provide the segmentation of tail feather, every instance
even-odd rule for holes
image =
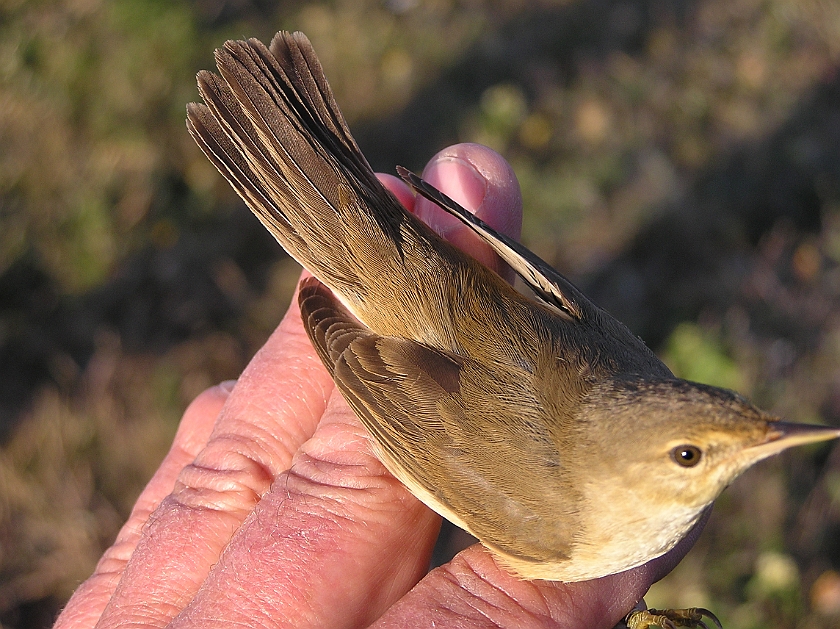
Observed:
[[[402,237],[399,229],[407,217],[398,202],[380,183],[360,151],[340,113],[309,41],[301,34],[278,33],[269,49],[257,40],[229,42],[215,54],[221,77],[208,72],[199,73],[198,86],[206,105],[192,104],[188,109],[188,128],[201,148],[289,253],[339,293],[358,291],[370,262],[383,264],[401,258],[393,252]]]
[[[241,150],[235,145],[206,105],[191,102],[188,106],[187,126],[190,133],[205,154],[230,183],[241,198],[249,205],[266,228],[285,246],[301,252],[300,257],[307,257],[308,248],[304,240],[298,237],[281,208],[274,203],[271,198],[265,195],[262,188],[253,183],[258,180]]]

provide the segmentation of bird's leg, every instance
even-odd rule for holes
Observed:
[[[625,617],[624,621],[628,629],[649,629],[656,626],[662,629],[677,629],[681,628],[696,629],[722,629],[722,625],[716,616],[709,610],[702,608],[689,608],[687,609],[673,609],[661,610],[653,609],[632,611]],[[704,618],[715,624],[710,628]]]

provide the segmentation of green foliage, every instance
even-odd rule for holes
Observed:
[[[130,251],[124,244],[136,240],[131,233],[147,219],[154,203],[156,176],[177,161],[182,144],[172,129],[182,127],[183,105],[192,95],[193,57],[197,43],[194,19],[186,3],[121,0],[116,2],[60,3],[25,3],[0,20],[0,89],[4,115],[0,120],[0,195],[3,222],[12,228],[0,231],[0,272],[22,255],[32,252],[66,291],[77,292],[101,283],[121,257]]]
[[[677,376],[689,380],[734,390],[745,390],[746,380],[736,362],[728,355],[719,339],[709,332],[692,323],[684,322],[677,326],[670,336],[663,357],[666,363]]]

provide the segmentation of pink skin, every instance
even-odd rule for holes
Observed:
[[[651,583],[671,569],[693,543],[693,537],[663,559],[624,573],[585,583],[522,582],[504,571],[480,544],[466,549],[445,566],[425,574],[441,520],[392,477],[373,455],[366,432],[347,406],[309,344],[295,299],[281,323],[236,382],[227,382],[205,391],[188,407],[169,453],[141,496],[113,546],[105,552],[93,575],[77,590],[56,623],[62,629],[98,627],[330,627],[544,627],[611,628],[641,598]],[[434,157],[424,174],[428,180],[500,230],[518,238],[522,199],[510,167],[496,153],[477,145],[455,145]],[[405,185],[393,176],[380,177],[405,205],[474,256],[500,269],[499,262],[486,246],[423,199],[415,200]]]

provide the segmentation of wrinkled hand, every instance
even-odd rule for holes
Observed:
[[[480,544],[462,551],[449,563],[426,574],[441,520],[394,479],[374,456],[365,430],[338,393],[303,332],[296,297],[282,322],[235,383],[225,383],[202,393],[187,409],[169,454],[138,500],[127,523],[88,581],[81,585],[58,620],[60,629],[127,626],[146,627],[362,627],[373,623],[377,627],[613,627],[690,546],[690,540],[666,558],[624,573],[584,583],[524,582],[506,573]],[[518,238],[521,219],[521,196],[511,169],[495,152],[475,145],[457,145],[435,156],[423,177],[499,230]],[[453,242],[490,266],[501,267],[496,256],[464,227],[423,199],[415,200],[403,183],[391,176],[380,177],[406,206]]]

